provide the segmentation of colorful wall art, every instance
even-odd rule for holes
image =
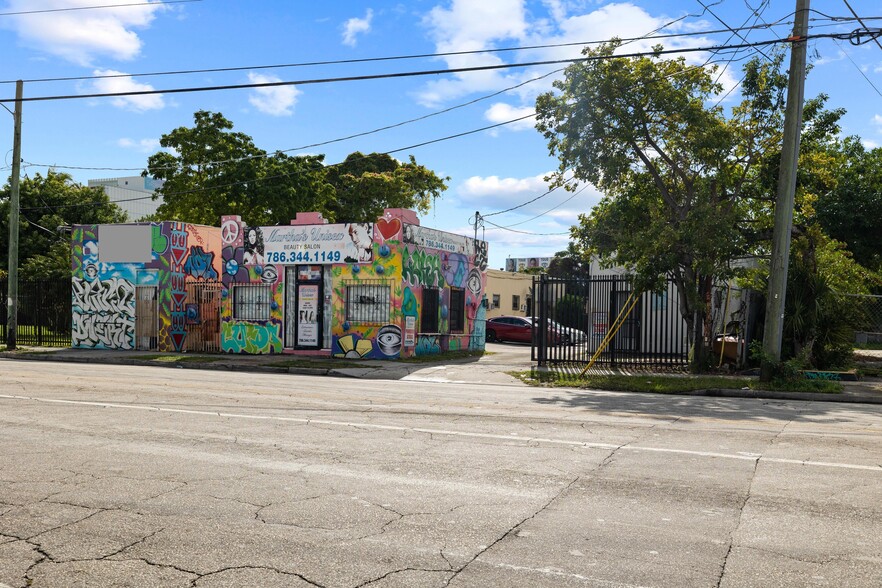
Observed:
[[[189,313],[199,315],[203,300],[188,300],[192,292],[200,292],[198,285],[219,284],[221,242],[219,228],[172,222],[109,225],[81,225],[72,227],[72,347],[118,349],[153,349],[161,351],[182,351],[195,322],[187,319]]]
[[[395,359],[454,350],[482,350],[485,343],[483,296],[486,281],[487,243],[421,226],[415,212],[407,210],[389,209],[374,223],[326,223],[319,213],[299,213],[289,226],[248,227],[239,216],[222,216],[219,229],[176,222],[78,226],[73,229],[72,301],[75,347],[171,351],[210,350],[246,354],[302,353],[348,359]]]

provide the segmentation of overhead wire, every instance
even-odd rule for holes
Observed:
[[[131,73],[99,74],[95,75],[24,79],[25,83],[72,81],[83,81],[127,77],[149,77],[196,74],[201,73],[217,73],[272,69],[282,69],[317,66],[338,65],[435,58],[455,56],[487,54],[555,48],[576,47],[608,43],[611,39],[598,40],[485,49],[376,57],[289,63],[194,69]],[[625,45],[640,40],[655,40],[685,37],[702,36],[730,32],[730,29],[718,29],[714,30],[690,31],[659,35],[625,38],[619,38]],[[790,16],[787,15],[775,23],[735,30],[768,29],[789,24],[783,20]],[[685,17],[685,16],[656,29],[653,33],[665,28]],[[0,84],[13,84],[18,80],[0,80]]]
[[[861,17],[856,12],[848,1],[849,0],[843,0],[844,3],[849,10],[864,28],[869,31],[869,28]],[[877,37],[873,37],[873,39],[879,48],[882,49],[882,45]]]
[[[489,130],[524,120],[535,116],[535,113],[506,121],[426,141],[378,153],[380,155],[388,155],[417,148],[424,146],[465,136]],[[299,170],[295,172],[255,178],[247,180],[209,186],[174,192],[163,193],[163,197],[195,193],[242,185],[295,176],[305,172]],[[91,202],[66,205],[60,205],[36,207],[24,207],[20,210],[72,208],[102,204],[99,202]],[[153,195],[117,200],[113,203],[129,202],[149,199],[153,199]],[[341,162],[323,166],[327,168],[339,166],[346,162]],[[364,155],[362,159],[367,159],[371,155]]]
[[[704,47],[689,47],[646,51],[611,55],[598,55],[576,58],[500,64],[442,69],[424,70],[326,78],[317,78],[288,81],[258,82],[209,86],[200,86],[164,89],[138,90],[114,92],[35,96],[22,98],[21,102],[32,102],[138,96],[165,94],[193,93],[211,91],[281,87],[296,85],[306,85],[386,79],[396,79],[434,75],[498,70],[586,62],[612,58],[623,59],[628,58],[727,50],[766,46],[789,42],[788,37],[762,41],[732,45],[723,45]],[[811,35],[806,38],[839,38],[841,35],[824,34],[822,35]],[[13,98],[0,99],[0,103],[17,101]]]
[[[0,12],[0,16],[15,16],[39,14],[78,11],[95,10],[100,9],[132,7],[143,6],[151,6],[200,2],[204,0],[158,0],[151,2],[145,2],[109,5],[102,5],[78,7],[71,7],[48,9],[41,9],[24,11],[8,12]]]

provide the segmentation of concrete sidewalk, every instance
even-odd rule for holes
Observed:
[[[319,357],[308,357],[286,354],[260,355],[178,353],[162,353],[147,351],[96,350],[63,348],[28,348],[13,352],[0,351],[0,358],[42,361],[163,367],[178,369],[192,369],[328,376],[378,380],[402,380],[416,382],[483,384],[513,386],[527,386],[509,373],[529,370],[535,366],[530,360],[530,346],[487,343],[487,354],[479,358],[448,358],[440,357],[436,360],[406,361],[350,360]],[[882,379],[874,378],[856,382],[841,382],[844,392],[837,394],[727,389],[709,389],[678,393],[678,395],[785,400],[882,404]]]

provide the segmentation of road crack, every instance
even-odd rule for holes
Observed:
[[[502,541],[514,534],[519,528],[540,514],[545,510],[571,488],[579,479],[579,477],[574,478],[559,491],[547,501],[538,509],[530,515],[526,517],[513,526],[491,543],[482,549],[464,564],[454,571],[451,577],[444,583],[446,587],[460,574],[482,555],[490,550]]]

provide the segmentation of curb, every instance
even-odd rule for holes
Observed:
[[[194,369],[214,371],[224,371],[321,376],[356,379],[385,379],[374,377],[368,377],[367,373],[377,375],[378,368],[372,368],[366,373],[346,373],[357,369],[361,370],[366,368],[345,368],[291,367],[226,363],[222,361],[214,362],[158,362],[133,358],[116,358],[110,357],[96,358],[48,354],[0,352],[0,359],[12,359],[34,361],[52,361],[62,363],[97,364],[149,367],[163,367],[177,369]],[[651,394],[679,396],[722,398],[736,398],[795,401],[882,405],[882,394],[871,394],[858,392],[828,393],[794,392],[711,388],[677,392],[645,392]],[[577,388],[570,389],[591,392],[593,389]]]

